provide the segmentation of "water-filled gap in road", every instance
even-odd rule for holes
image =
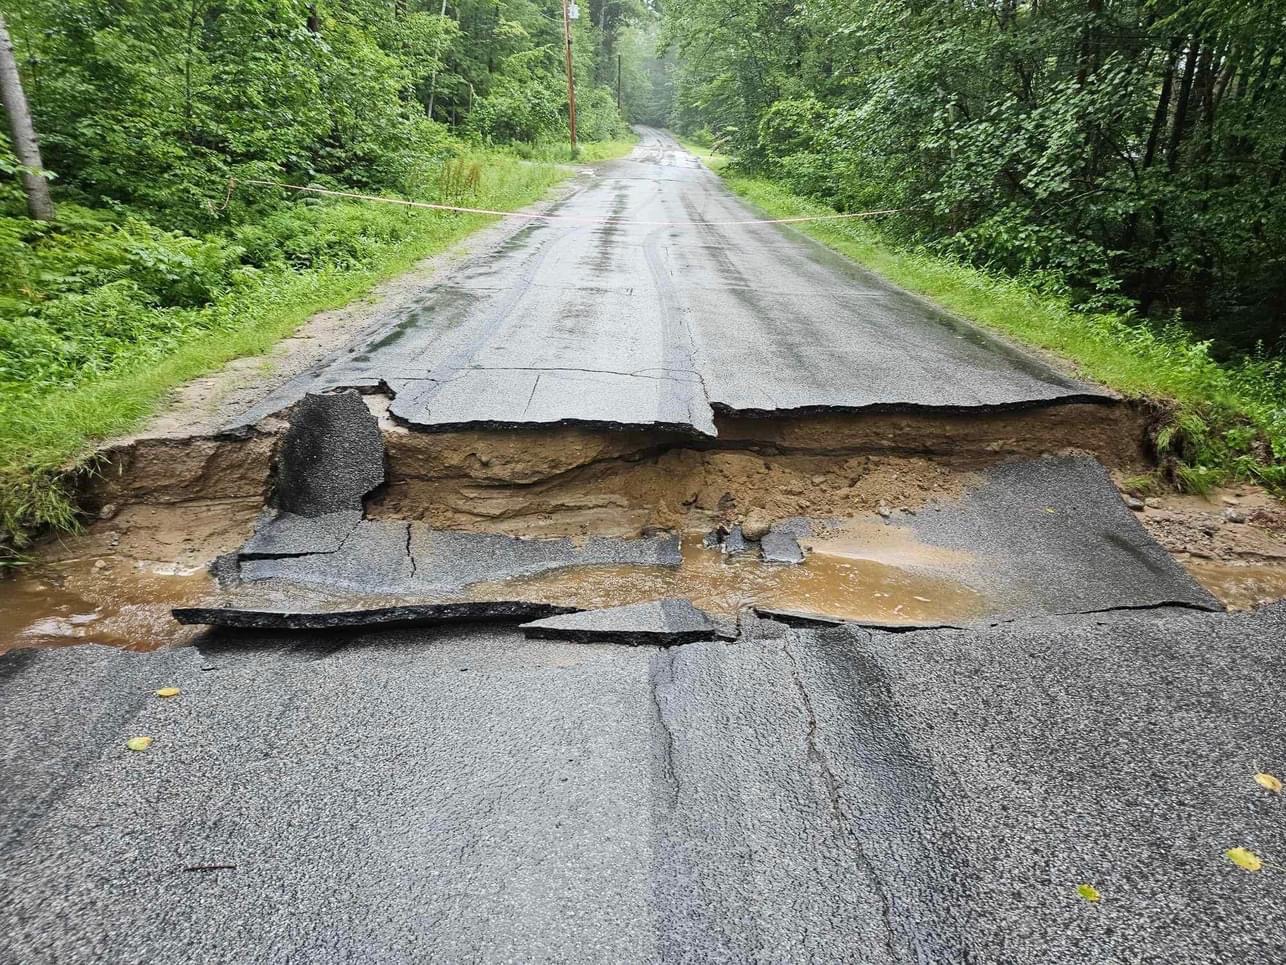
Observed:
[[[1070,449],[1091,450],[1110,466],[1135,471],[1142,465],[1140,413],[1121,407],[1072,404],[1022,411],[958,414],[918,412],[828,413],[775,418],[719,417],[719,439],[703,441],[645,429],[613,430],[579,426],[418,433],[382,420],[388,481],[365,501],[368,517],[409,521],[445,529],[537,537],[608,535],[629,538],[660,530],[683,535],[683,565],[676,567],[567,567],[469,590],[472,599],[542,595],[551,602],[588,608],[679,594],[726,618],[744,604],[879,622],[948,622],[986,611],[978,593],[953,577],[953,562],[925,557],[928,547],[903,547],[878,517],[957,497],[977,471],[1008,460]],[[271,487],[272,463],[282,424],[270,421],[241,437],[141,440],[110,451],[86,486],[84,506],[97,517],[83,534],[47,544],[34,564],[0,587],[0,648],[90,642],[140,649],[183,643],[191,635],[169,619],[170,606],[203,604],[218,594],[205,565],[244,543]],[[839,520],[850,532],[805,540],[809,558],[798,566],[764,563],[753,552],[729,557],[700,545],[712,527],[795,516]],[[1262,574],[1243,565],[1202,568],[1197,576],[1229,603],[1285,591],[1280,566],[1264,565]],[[882,531],[853,534],[859,518]]]
[[[872,558],[852,544],[815,542],[803,564],[768,564],[748,554],[727,556],[717,548],[704,547],[700,534],[687,534],[682,541],[682,563],[678,566],[578,566],[558,568],[538,575],[475,585],[468,594],[471,599],[534,599],[585,610],[636,603],[668,597],[681,597],[713,615],[733,620],[741,609],[759,607],[880,623],[924,623],[968,620],[986,611],[985,602],[977,592],[950,579],[946,574],[904,562],[899,566]],[[923,547],[926,558],[935,555],[929,547]]]

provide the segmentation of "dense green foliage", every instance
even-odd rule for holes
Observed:
[[[889,234],[1013,276],[1094,312],[1128,310],[1168,323],[1175,318],[1225,355],[1251,351],[1258,341],[1278,352],[1286,324],[1286,10],[1275,0],[1019,0],[912,2],[900,0],[692,0],[666,7],[668,35],[681,55],[677,120],[686,130],[708,129],[743,169],[763,174],[841,210],[895,207],[911,209],[886,224]]]
[[[230,190],[231,179],[260,179],[503,209],[531,202],[561,175],[545,161],[566,160],[567,102],[561,5],[527,0],[330,0],[312,4],[298,0],[14,0],[5,12],[59,211],[56,223],[26,218],[15,161],[0,133],[0,563],[16,533],[47,522],[66,522],[71,507],[52,480],[95,439],[126,429],[170,386],[243,351],[261,351],[315,309],[334,303],[482,222],[478,219],[358,203],[325,201],[261,187]],[[649,7],[610,0],[574,22],[580,136],[591,156],[619,151],[630,132],[615,102],[616,49],[630,30],[649,29]]]

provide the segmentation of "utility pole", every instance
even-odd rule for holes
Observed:
[[[575,87],[573,65],[573,46],[569,0],[562,0],[565,47],[565,61],[568,91],[569,113],[569,127],[571,151],[573,158],[577,155],[577,133]]]
[[[17,65],[15,54],[3,15],[0,13],[0,99],[8,116],[14,152],[23,169],[21,175],[29,215],[33,220],[55,221],[55,210],[43,172],[42,160]]]

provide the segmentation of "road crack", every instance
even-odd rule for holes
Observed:
[[[677,809],[681,788],[681,782],[675,765],[674,746],[674,735],[666,718],[665,711],[660,699],[659,688],[663,686],[672,687],[674,682],[674,663],[676,652],[672,649],[664,649],[652,658],[649,675],[650,697],[655,717],[661,731],[660,752],[660,761],[663,775],[670,788],[670,809]]]
[[[897,929],[894,922],[895,902],[855,830],[851,828],[843,812],[841,782],[832,769],[828,754],[817,744],[818,722],[812,699],[802,677],[798,660],[791,648],[789,633],[783,640],[781,648],[789,661],[792,681],[800,697],[807,719],[804,742],[807,758],[819,773],[826,788],[829,811],[841,840],[849,845],[858,862],[868,875],[872,888],[880,900],[886,929],[887,946],[891,960],[897,960],[894,939]]]

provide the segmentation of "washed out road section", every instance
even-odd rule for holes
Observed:
[[[607,427],[644,427],[715,435],[715,413],[779,413],[900,407],[989,409],[1108,398],[1098,388],[1064,377],[1044,364],[931,306],[781,225],[710,224],[758,217],[665,132],[643,129],[641,143],[631,156],[582,175],[575,191],[550,211],[592,222],[536,221],[519,228],[493,253],[468,260],[417,299],[235,417],[241,427],[292,404],[306,393],[346,387],[392,391],[391,416],[411,426],[434,429],[580,424]]]
[[[209,637],[195,647],[138,656],[92,647],[0,655],[0,780],[0,959],[21,961],[250,960],[764,960],[963,961],[1255,961],[1286,942],[1286,889],[1275,869],[1286,850],[1281,798],[1254,783],[1254,772],[1286,773],[1283,651],[1286,611],[1279,606],[1240,616],[1172,610],[1023,623],[972,631],[807,630],[751,621],[739,644],[695,643],[668,649],[526,640],[519,629],[462,628],[316,636]],[[1248,874],[1223,857],[1234,846],[1262,856],[1265,870]],[[133,735],[155,738],[145,754],[125,749]],[[1076,894],[1083,882],[1103,895],[1094,905]],[[160,701],[152,690],[180,686],[180,697]]]

